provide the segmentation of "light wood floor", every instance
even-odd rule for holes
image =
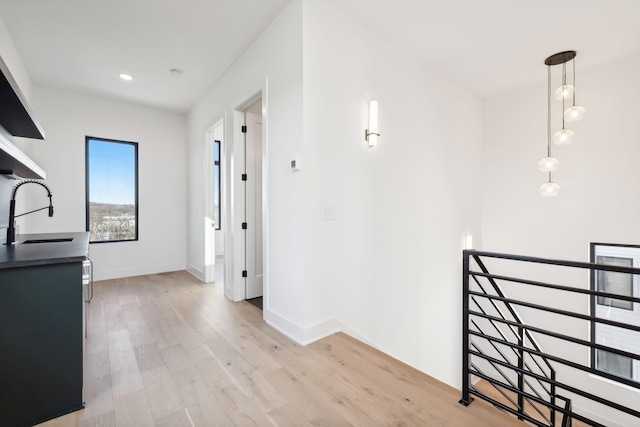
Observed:
[[[511,408],[517,410],[517,405],[515,405],[511,402],[517,402],[517,394],[503,388],[501,392],[485,380],[480,380],[475,386],[482,394]],[[549,413],[543,406],[532,401],[529,400],[525,402],[526,414],[531,417],[543,423],[548,423]],[[589,427],[589,425],[574,419],[572,422],[572,427]],[[556,416],[556,426],[562,426],[563,414],[557,411]],[[510,397],[508,399],[502,394],[503,393]],[[536,406],[538,411],[532,408],[532,406]],[[541,415],[545,413],[545,417]]]
[[[223,296],[221,286],[201,284],[185,271],[95,283],[95,296],[89,310],[89,333],[85,366],[86,409],[42,424],[47,427],[160,426],[389,426],[465,426],[484,427],[523,426],[516,419],[479,400],[466,407],[458,404],[459,392],[343,334],[337,334],[305,347],[299,346],[264,323],[261,310],[245,302],[232,303]]]

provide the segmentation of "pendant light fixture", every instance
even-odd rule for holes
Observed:
[[[547,96],[548,100],[547,135],[547,156],[538,163],[539,170],[548,174],[548,180],[540,188],[540,192],[543,196],[552,197],[559,195],[560,188],[558,184],[552,181],[552,173],[558,169],[559,165],[558,159],[552,156],[551,149],[551,144],[552,140],[556,145],[569,145],[573,140],[575,135],[573,131],[565,127],[565,122],[575,122],[580,120],[584,117],[585,109],[581,106],[575,104],[575,63],[576,51],[567,51],[553,54],[544,61],[548,68],[548,91]],[[551,101],[552,94],[551,83],[551,67],[556,65],[562,65],[562,81],[561,85],[554,93],[555,100],[562,102],[562,108],[563,112],[562,121],[562,128],[552,134],[551,113],[552,108]],[[572,80],[570,84],[567,81],[566,65],[570,60],[572,64]],[[567,101],[573,102],[571,106],[565,109]]]

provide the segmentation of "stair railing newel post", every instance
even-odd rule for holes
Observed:
[[[556,404],[556,387],[555,383],[556,379],[556,375],[555,370],[551,370],[550,374],[550,378],[552,382],[550,384],[550,398],[551,406],[550,411],[551,427],[555,427],[556,423],[556,412],[554,408]]]
[[[463,305],[462,310],[462,366],[462,399],[458,402],[467,407],[473,400],[470,395],[469,349],[469,269],[470,255],[467,250],[463,250],[463,296],[462,301]]]
[[[518,350],[518,367],[521,371],[518,371],[518,400],[519,414],[518,418],[522,420],[525,413],[524,404],[525,404],[524,397],[524,375],[523,373],[525,365],[524,360],[524,350],[525,342],[524,329],[522,326],[518,326],[518,344],[520,348]]]

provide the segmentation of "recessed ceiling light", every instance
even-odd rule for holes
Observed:
[[[121,73],[120,75],[119,73],[120,78],[126,81],[130,81],[134,79],[133,78],[131,75],[125,73]]]

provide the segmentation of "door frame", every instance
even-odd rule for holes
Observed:
[[[220,203],[223,208],[225,207],[225,192],[224,171],[225,159],[224,154],[225,146],[224,142],[226,138],[224,122],[224,117],[220,117],[209,127],[205,133],[204,168],[205,181],[204,190],[204,222],[203,226],[204,240],[204,283],[211,283],[215,281],[215,235],[216,231],[213,219],[214,215],[213,202],[214,182],[213,163],[215,131],[222,126],[220,141]],[[226,210],[221,208],[219,222],[224,223],[223,217]]]
[[[229,166],[231,188],[230,193],[230,219],[233,223],[233,230],[226,229],[225,238],[225,295],[234,301],[241,301],[245,299],[245,280],[242,276],[245,263],[245,241],[242,227],[244,207],[244,200],[241,174],[243,169],[244,155],[244,135],[241,129],[245,121],[245,111],[261,99],[262,110],[262,216],[263,230],[262,234],[263,248],[263,313],[267,310],[269,299],[269,238],[268,215],[269,209],[268,178],[269,174],[268,155],[269,151],[268,130],[268,110],[267,83],[265,79],[264,86],[253,94],[237,104],[232,113],[233,152],[231,156]],[[234,256],[228,256],[231,252]]]

